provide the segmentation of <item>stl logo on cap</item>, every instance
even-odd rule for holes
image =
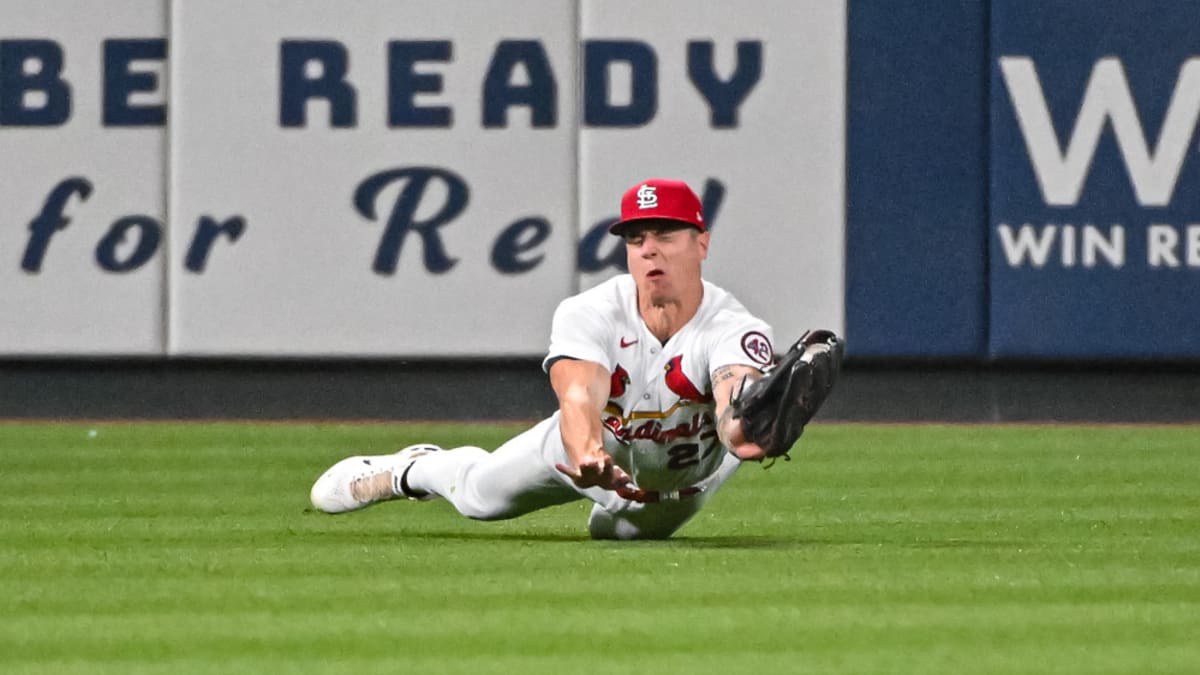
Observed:
[[[648,184],[643,184],[638,190],[636,194],[639,209],[656,208],[658,205],[657,188]]]
[[[620,218],[609,226],[609,233],[621,236],[623,231],[633,223],[641,221],[676,221],[695,228],[702,232],[706,231],[703,215],[703,207],[699,198],[685,182],[674,179],[652,178],[635,184],[624,192],[621,199]]]

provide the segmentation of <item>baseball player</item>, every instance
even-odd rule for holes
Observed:
[[[587,528],[596,539],[653,539],[669,537],[686,523],[743,462],[785,455],[832,388],[841,360],[842,343],[829,331],[810,332],[780,359],[775,357],[770,326],[747,311],[731,294],[700,277],[710,240],[698,196],[682,181],[653,178],[628,189],[621,200],[621,218],[609,230],[625,241],[629,272],[561,302],[554,316],[548,353],[543,362],[560,407],[553,415],[489,453],[478,447],[443,448],[416,444],[391,455],[350,457],[333,465],[311,488],[314,507],[329,514],[353,511],[384,500],[447,498],[464,516],[481,520],[509,519],[542,508],[581,499],[594,501]]]

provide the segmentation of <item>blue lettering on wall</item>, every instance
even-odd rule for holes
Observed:
[[[237,241],[245,231],[246,225],[245,219],[238,215],[221,222],[207,215],[199,219],[194,237],[185,257],[185,269],[195,273],[202,273],[205,269],[213,245],[218,238],[223,235],[232,243]]]
[[[715,228],[725,192],[725,187],[720,181],[713,179],[706,179],[701,195],[702,209],[704,215],[706,228],[711,232]]]
[[[354,127],[356,119],[356,90],[346,79],[348,64],[347,50],[342,44],[334,41],[283,40],[280,49],[280,106],[279,113],[280,125],[284,127],[302,127],[306,125],[306,103],[311,99],[326,99],[329,103],[331,125],[335,127]],[[311,75],[307,72],[310,66],[320,73]]]
[[[554,127],[556,123],[556,109],[557,87],[548,58],[540,42],[507,40],[501,42],[496,49],[484,80],[482,121],[485,128],[507,127],[507,109],[514,105],[526,105],[531,108],[532,127]],[[530,83],[526,85],[515,85],[511,83],[513,74],[518,65],[524,65]]]
[[[165,60],[167,53],[166,39],[107,39],[103,45],[104,61],[103,124],[107,126],[163,126],[166,121],[166,105],[134,106],[129,103],[130,95],[136,92],[159,92],[158,76],[154,73],[132,72],[129,65],[135,60]]]
[[[599,272],[607,268],[612,268],[627,271],[627,261],[625,249],[620,238],[610,235],[608,229],[618,218],[607,218],[596,223],[586,232],[580,240],[577,251],[577,267],[582,272]],[[607,250],[601,254],[601,249],[605,243],[609,244]]]
[[[467,208],[471,188],[461,176],[447,169],[417,165],[378,172],[364,179],[354,191],[353,204],[358,213],[372,222],[380,219],[383,210],[379,204],[381,193],[395,185],[399,188],[386,219],[385,229],[376,249],[372,269],[380,275],[394,275],[406,236],[413,231],[421,238],[423,266],[434,275],[450,271],[460,260],[449,254],[439,230],[458,218]],[[156,254],[162,242],[164,225],[152,216],[136,214],[121,217],[112,224],[95,248],[95,262],[106,272],[126,273],[140,269]],[[40,213],[28,223],[30,234],[20,265],[26,273],[40,273],[52,237],[72,221],[65,215],[72,196],[84,203],[92,194],[93,184],[84,177],[70,177],[59,182],[47,195]],[[540,250],[555,230],[545,216],[531,214],[508,225],[498,234],[491,249],[490,264],[502,274],[519,274],[531,271],[543,263],[547,254]],[[581,238],[576,248],[576,264],[581,272],[599,272],[609,268],[627,271],[625,249],[620,238],[608,235],[608,228],[616,218],[606,218],[593,225]],[[185,270],[203,274],[215,243],[222,237],[235,244],[247,230],[246,219],[238,214],[222,220],[203,214],[199,219],[183,260]],[[707,179],[701,197],[708,230],[713,230],[726,189],[718,180]],[[416,213],[431,211],[421,204],[432,188],[446,195],[432,215],[418,221]]]
[[[410,231],[420,235],[423,248],[423,264],[427,271],[438,274],[449,271],[459,260],[449,255],[439,229],[448,225],[465,211],[471,189],[463,178],[449,170],[433,167],[402,167],[373,174],[362,181],[355,190],[353,201],[359,214],[372,221],[379,220],[382,209],[377,208],[378,197],[386,188],[399,183],[401,187],[388,215],[384,234],[376,250],[373,269],[379,275],[395,274],[404,240]],[[528,216],[510,224],[499,233],[492,247],[490,262],[495,269],[505,275],[530,272],[543,262],[545,254],[537,251],[553,233],[553,227],[544,216]],[[598,222],[583,234],[576,249],[576,265],[581,272],[599,272],[609,268],[627,271],[625,249],[620,238],[609,235],[608,230],[615,218],[608,218]],[[726,190],[719,180],[707,179],[701,197],[707,228],[713,230]],[[446,196],[436,213],[424,221],[417,221],[415,216],[427,192],[436,180],[445,186]]]
[[[121,217],[112,224],[95,249],[95,260],[101,269],[109,272],[124,273],[140,269],[155,255],[163,239],[163,227],[160,221],[150,216],[136,214]],[[71,221],[65,214],[69,199],[77,196],[82,203],[92,195],[93,183],[84,177],[70,177],[59,182],[47,195],[40,213],[31,220],[28,226],[30,233],[21,261],[22,270],[31,274],[40,274],[51,239],[55,233],[66,228]],[[185,258],[185,267],[192,272],[203,272],[214,242],[223,235],[235,243],[247,228],[243,216],[234,216],[220,223],[209,216],[202,216],[198,222],[196,231]],[[127,240],[133,243],[133,250],[125,254],[120,251]]]
[[[645,125],[652,120],[657,109],[657,57],[651,46],[642,42],[593,40],[585,43],[584,54],[584,80],[583,85],[585,94],[584,121],[587,126],[608,127],[636,127]],[[612,104],[609,73],[613,63],[626,63],[631,68],[632,80],[629,103],[622,105]]]
[[[49,242],[54,233],[65,228],[71,220],[65,216],[66,204],[72,196],[78,196],[81,201],[86,201],[92,193],[93,186],[87,179],[80,177],[71,177],[60,182],[51,191],[44,202],[41,212],[29,223],[30,236],[22,259],[21,268],[26,272],[35,274],[40,272]]]
[[[735,69],[729,80],[723,81],[716,76],[714,61],[714,44],[711,40],[706,42],[695,41],[689,42],[687,61],[689,77],[708,103],[711,111],[710,125],[716,128],[736,127],[738,109],[762,76],[762,41],[739,41],[736,48],[737,60]]]
[[[643,126],[653,121],[658,109],[658,61],[654,46],[639,40],[585,40],[580,43],[582,55],[582,122],[584,126],[626,128]],[[507,128],[509,108],[528,106],[532,128],[554,128],[558,122],[558,87],[550,58],[542,41],[531,39],[508,39],[497,42],[482,78],[480,123],[483,128]],[[329,100],[332,127],[355,127],[356,91],[348,78],[347,46],[335,40],[284,40],[281,44],[280,75],[280,126],[305,126],[305,104],[312,98]],[[391,128],[453,128],[455,111],[451,104],[417,104],[418,96],[444,93],[444,74],[430,64],[453,64],[454,43],[449,40],[396,40],[387,42],[387,125]],[[762,40],[740,40],[735,43],[736,63],[726,80],[717,75],[714,40],[694,40],[687,43],[687,76],[708,109],[711,128],[737,128],[740,109],[764,76],[764,46]],[[612,75],[615,68],[629,69],[629,91],[615,91]]]
[[[157,250],[161,239],[161,226],[158,221],[148,216],[140,215],[124,216],[115,222],[107,233],[100,241],[95,252],[95,259],[102,269],[110,272],[125,273],[138,269],[148,261]],[[118,257],[117,247],[124,242],[131,231],[136,231],[136,245],[132,253],[123,260]]]
[[[637,40],[582,40],[582,122],[586,127],[642,127],[654,120],[658,106],[658,61],[653,45]],[[281,128],[308,127],[308,106],[315,100],[328,104],[328,127],[356,128],[358,93],[349,76],[350,58],[347,46],[338,40],[286,39],[280,41],[278,118]],[[64,77],[66,54],[59,42],[45,39],[0,39],[0,126],[54,127],[67,123],[72,116],[73,88]],[[511,39],[498,41],[481,81],[481,127],[506,128],[510,107],[528,106],[532,128],[549,129],[558,126],[558,87],[550,58],[541,40]],[[387,42],[387,125],[391,128],[452,128],[455,115],[452,105],[417,105],[418,96],[443,93],[444,74],[430,71],[430,63],[453,63],[453,43],[448,40],[398,40]],[[163,92],[159,74],[136,69],[135,61],[167,61],[168,41],[162,37],[108,39],[103,42],[101,85],[101,123],[107,127],[164,127],[168,113],[166,103],[134,105],[130,99],[139,94]],[[709,109],[710,125],[715,128],[737,127],[739,110],[763,77],[763,42],[757,39],[736,42],[736,65],[727,80],[717,76],[713,40],[687,42],[687,75]],[[629,92],[613,91],[612,69],[629,68]]]
[[[62,77],[64,58],[63,48],[55,41],[31,39],[27,40],[0,40],[0,126],[57,126],[66,123],[71,113],[71,87]],[[39,103],[31,102],[31,98],[44,99]],[[27,97],[27,94],[39,94],[41,97]]]
[[[379,243],[372,269],[380,275],[390,275],[395,273],[402,245],[407,234],[414,231],[421,236],[424,264],[428,271],[439,274],[450,270],[459,260],[448,256],[438,230],[458,216],[466,207],[469,197],[469,187],[461,177],[450,171],[433,167],[406,167],[377,173],[362,181],[356,190],[353,199],[356,210],[370,221],[377,220],[376,201],[381,191],[392,184],[403,182],[403,186],[390,211],[384,233]],[[448,195],[438,212],[425,221],[416,221],[416,214],[427,189],[434,180],[443,182]]]
[[[511,274],[526,272],[538,266],[544,258],[544,254],[523,257],[521,254],[534,250],[550,236],[552,229],[550,224],[544,218],[532,217],[516,221],[503,230],[498,237],[493,247],[491,258],[492,265],[502,273]]]
[[[440,93],[442,89],[442,78],[440,74],[430,73],[416,73],[415,66],[421,62],[447,62],[451,60],[452,42],[442,41],[393,41],[388,44],[389,85],[388,98],[388,123],[390,127],[451,127],[453,118],[452,110],[445,106],[417,106],[414,100],[417,93]]]

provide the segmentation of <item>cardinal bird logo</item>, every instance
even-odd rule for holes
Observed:
[[[610,389],[610,398],[619,398],[624,395],[627,387],[631,381],[630,377],[626,370],[618,364],[611,376]]]
[[[682,368],[682,354],[671,359],[665,367],[665,382],[668,388],[682,399],[704,402],[712,400],[711,392],[703,394],[685,375]]]

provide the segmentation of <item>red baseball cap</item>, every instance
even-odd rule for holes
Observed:
[[[637,221],[660,219],[676,221],[697,228],[702,232],[706,231],[700,199],[685,182],[671,179],[654,178],[642,182],[630,188],[625,192],[621,201],[621,218],[608,229],[611,234],[621,235],[626,226]]]

